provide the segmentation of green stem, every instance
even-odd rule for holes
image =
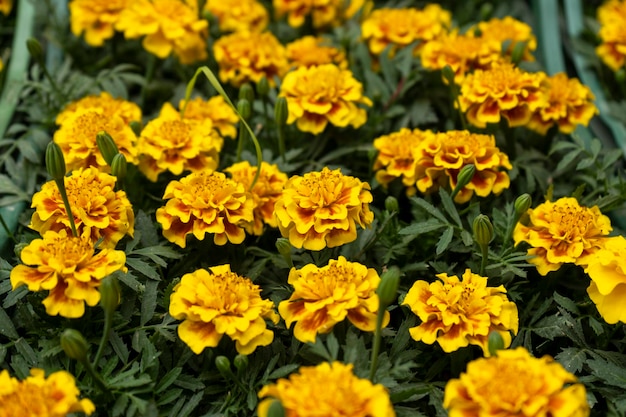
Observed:
[[[74,218],[68,198],[64,182],[64,178],[60,180],[55,180],[63,201],[68,217],[73,237],[79,237],[75,225]]]
[[[155,69],[156,65],[156,58],[154,55],[150,54],[147,65],[146,69],[145,78],[145,82],[142,87],[141,92],[140,98],[141,108],[145,108],[147,92],[148,86],[151,82],[154,76]],[[181,115],[182,118],[182,112]]]
[[[82,366],[83,365],[87,372],[94,380],[99,389],[103,392],[110,395],[110,391],[102,378],[95,370],[87,358],[83,361],[81,361]]]
[[[480,276],[484,276],[484,272],[486,268],[488,260],[488,245],[482,245],[480,246],[481,250],[481,254],[482,256],[481,263],[479,273]]]
[[[374,382],[374,379],[378,364],[378,357],[379,355],[382,336],[382,325],[386,309],[384,306],[380,305],[377,314],[373,348],[371,358],[371,365],[369,377],[370,381]]]
[[[284,163],[285,161],[286,163],[285,154],[285,141],[284,128],[283,126],[279,126],[277,130],[278,136],[278,141],[279,153]]]
[[[96,367],[102,355],[105,345],[109,338],[112,325],[113,311],[105,310],[105,317],[104,328],[102,336],[93,364]]]
[[[17,241],[11,230],[9,228],[5,222],[3,217],[1,213],[0,214],[0,223],[2,226],[2,227],[9,238],[16,244],[17,244]]]
[[[243,144],[246,139],[247,133],[242,127],[239,131],[237,148],[236,153],[236,162],[240,162],[241,160],[241,156],[243,148]]]

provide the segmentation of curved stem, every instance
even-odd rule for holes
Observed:
[[[486,268],[488,259],[488,245],[481,245],[481,253],[482,257],[479,274],[480,276],[484,276],[484,272]]]
[[[55,180],[63,201],[68,217],[73,237],[79,237],[75,225],[74,218],[68,198],[64,182],[64,177],[60,180]]]
[[[107,341],[108,341],[112,325],[113,312],[105,310],[105,317],[104,328],[101,340],[95,357],[93,363],[94,366],[97,366],[102,354]]]

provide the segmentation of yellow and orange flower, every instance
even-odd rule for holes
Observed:
[[[50,231],[45,232],[42,239],[35,239],[20,252],[21,259],[23,263],[13,268],[10,275],[11,284],[13,289],[25,284],[30,291],[49,290],[49,294],[43,301],[47,314],[73,318],[82,317],[85,310],[85,303],[90,306],[94,306],[100,301],[100,294],[98,290],[101,280],[117,270],[125,270],[125,252],[106,248],[95,254],[94,243],[87,237],[70,237],[65,229],[58,232]]]
[[[295,322],[294,331],[295,338],[302,342],[315,342],[317,334],[329,333],[336,324],[346,319],[362,331],[375,331],[377,313],[380,305],[376,290],[380,282],[380,277],[375,270],[355,262],[348,262],[345,257],[341,256],[336,260],[330,260],[328,265],[320,268],[313,264],[309,264],[300,269],[292,268],[288,278],[288,283],[294,287],[294,291],[290,298],[280,303],[278,309],[288,328]],[[389,321],[389,313],[385,312],[383,326],[387,325]]]
[[[509,16],[502,18],[493,18],[488,21],[478,23],[476,27],[480,33],[480,37],[484,40],[491,39],[498,41],[504,47],[508,41],[504,53],[509,58],[518,44],[525,43],[521,56],[521,60],[526,61],[535,61],[532,52],[537,48],[537,42],[535,37],[532,32],[532,28],[527,24]],[[472,32],[472,28],[467,31]]]
[[[350,4],[349,8],[347,0],[273,0],[273,8],[277,17],[280,18],[287,14],[287,21],[290,26],[297,28],[303,25],[308,16],[310,18],[314,28],[320,28],[338,25],[356,13],[363,1],[356,1],[357,5]]]
[[[0,417],[65,417],[70,413],[80,412],[89,415],[93,414],[96,406],[87,398],[79,399],[80,392],[75,383],[74,377],[66,371],[56,371],[46,377],[43,369],[34,368],[30,370],[30,375],[21,381],[10,376],[7,370],[1,370],[0,375]]]
[[[538,417],[549,416],[572,417],[587,417],[589,412],[584,385],[578,382],[575,376],[567,371],[550,357],[533,358],[524,347],[519,347],[514,350],[499,350],[496,356],[489,358],[479,358],[469,363],[466,372],[461,373],[460,377],[448,381],[445,388],[443,406],[447,409],[449,417],[484,417],[488,416],[511,417]]]
[[[179,175],[186,171],[195,172],[206,169],[216,169],[219,162],[219,154],[223,145],[223,138],[215,133],[211,119],[206,117],[198,120],[182,118],[179,112],[169,103],[165,103],[158,117],[150,121],[142,131],[137,143],[137,150],[139,157],[139,168],[150,181],[156,181],[161,173],[168,171],[175,175]]]
[[[182,64],[190,64],[207,58],[207,48],[208,26],[207,21],[199,18],[197,7],[197,0],[133,0],[123,11],[116,25],[116,29],[124,33],[125,38],[132,39],[144,37],[142,43],[144,49],[162,59],[167,58],[172,52],[176,55]]]
[[[246,231],[250,234],[259,236],[262,235],[265,225],[272,227],[277,227],[277,222],[274,216],[274,209],[276,201],[281,195],[284,186],[288,179],[286,174],[280,171],[275,164],[270,165],[263,160],[260,173],[251,191],[250,188],[257,172],[257,166],[251,166],[247,160],[233,165],[223,171],[230,173],[233,179],[238,183],[243,184],[244,188],[250,191],[254,204],[254,221],[246,226]]]
[[[204,8],[217,18],[220,31],[225,32],[247,31],[260,32],[266,29],[269,21],[269,15],[267,10],[258,0],[208,0]]]
[[[545,105],[536,110],[528,124],[528,128],[545,135],[551,126],[556,125],[562,133],[571,134],[579,124],[587,127],[592,117],[598,113],[598,108],[593,104],[594,96],[590,89],[575,78],[570,79],[565,73],[559,73],[551,77],[547,77],[542,84],[542,92],[547,98]]]
[[[516,334],[518,330],[518,313],[516,305],[507,299],[505,287],[487,287],[487,278],[472,273],[468,268],[460,279],[456,276],[449,276],[445,273],[437,274],[439,280],[432,283],[424,281],[416,281],[408,292],[402,304],[407,306],[422,320],[421,324],[408,330],[413,339],[429,344],[437,342],[445,352],[452,352],[469,345],[476,345],[482,348],[484,354],[489,357],[488,338],[490,332],[495,331],[501,335],[507,348],[511,342],[511,332]]]
[[[286,56],[285,48],[271,32],[260,32],[240,31],[222,37],[215,41],[213,48],[214,55],[219,67],[219,77],[222,82],[228,82],[237,87],[247,82],[259,82],[264,76],[271,86],[276,86],[275,77],[281,78],[288,69],[289,65]]]
[[[282,404],[286,416],[301,417],[337,416],[348,417],[395,417],[395,413],[386,388],[380,384],[373,384],[367,379],[359,378],[353,374],[353,364],[343,364],[339,362],[324,362],[316,366],[300,367],[299,373],[290,375],[288,379],[280,379],[276,382],[263,387],[258,394],[262,399],[258,406],[258,417],[269,417],[270,406],[274,401],[278,401]]]
[[[534,112],[545,106],[547,98],[541,93],[541,84],[545,77],[544,73],[528,73],[507,62],[492,63],[491,68],[486,70],[477,70],[473,73],[466,76],[462,82],[459,98],[460,109],[465,113],[468,121],[475,126],[483,128],[490,123],[499,123],[502,118],[506,119],[510,127],[523,126],[529,122]]]
[[[348,70],[343,70],[333,64],[326,64],[312,67],[300,67],[286,75],[281,86],[279,96],[287,98],[289,116],[286,123],[291,124],[295,122],[299,130],[316,134],[321,133],[329,123],[335,126],[344,127],[350,125],[355,128],[362,126],[367,120],[367,112],[359,104],[372,106],[371,100],[363,95],[363,85],[354,78],[352,72]]]
[[[13,0],[0,0],[0,12],[7,16],[9,15],[13,7]]]
[[[197,97],[186,103],[184,99],[179,102],[179,110],[182,114],[184,108],[184,119],[194,121],[201,123],[206,119],[211,120],[213,129],[220,137],[229,137],[233,140],[237,135],[237,129],[235,125],[239,122],[239,118],[235,112],[222,96],[218,95],[207,100]]]
[[[119,20],[121,12],[129,5],[129,0],[112,0],[108,1],[92,0],[71,0],[68,6],[70,13],[70,25],[72,33],[76,36],[80,36],[84,33],[87,44],[94,46],[102,46],[106,40],[112,38],[115,32],[115,26]]]
[[[282,194],[275,203],[275,214],[281,234],[288,239],[293,246],[313,250],[320,250],[326,247],[336,247],[357,240],[356,224],[363,228],[368,227],[373,220],[373,214],[369,208],[369,204],[373,199],[369,184],[361,182],[358,178],[343,175],[340,169],[332,170],[326,167],[320,172],[310,172],[301,176],[293,176],[286,183]]]
[[[605,238],[612,229],[609,218],[601,213],[597,205],[590,208],[580,205],[576,199],[571,197],[563,197],[554,202],[547,201],[533,209],[528,210],[528,220],[519,222],[515,227],[513,237],[516,245],[523,241],[531,245],[528,254],[534,256],[528,261],[536,266],[538,272],[545,276],[548,272],[558,270],[563,263],[573,263],[585,266],[588,255],[601,248]]]
[[[163,234],[165,238],[183,248],[186,246],[186,236],[192,234],[199,240],[203,240],[206,233],[213,233],[215,245],[223,245],[229,242],[237,244],[242,243],[245,238],[245,225],[253,221],[254,201],[243,185],[227,178],[223,173],[206,170],[192,173],[178,181],[171,181],[166,188],[163,199],[167,201],[165,206],[156,210],[156,219],[163,227]]]
[[[179,337],[187,344],[194,353],[199,354],[207,347],[216,347],[225,334],[234,341],[238,354],[250,355],[257,347],[269,345],[273,341],[274,333],[266,327],[265,318],[277,323],[280,317],[275,313],[273,301],[261,299],[261,288],[250,280],[231,271],[229,264],[204,269],[200,269],[184,275],[173,291],[170,300],[169,313],[175,318],[183,321],[178,328]]]
[[[324,38],[311,36],[305,36],[286,45],[286,53],[291,67],[310,67],[315,65],[334,64],[343,69],[347,69],[348,63],[344,52],[338,48],[331,46]]]
[[[140,108],[137,104],[126,100],[113,98],[110,93],[102,91],[99,95],[90,95],[68,104],[63,109],[57,116],[55,120],[57,125],[63,125],[69,119],[73,117],[76,113],[88,110],[104,115],[108,118],[121,118],[124,124],[128,124],[132,122],[141,122],[142,118],[142,112]]]
[[[131,204],[124,191],[114,191],[116,177],[99,171],[96,167],[84,169],[78,169],[65,178],[65,185],[76,228],[79,235],[90,239],[94,243],[101,239],[100,248],[114,248],[119,240],[128,234],[132,237],[134,230],[134,214]],[[56,231],[64,230],[71,234],[70,222],[61,196],[57,186],[53,180],[42,185],[41,190],[33,195],[31,207],[35,208],[29,227],[42,235],[49,230]]]
[[[602,42],[596,49],[596,52],[603,62],[614,71],[616,71],[623,67],[626,60],[626,2],[622,0],[607,0],[597,9],[597,17],[600,24],[600,29],[598,34]]]

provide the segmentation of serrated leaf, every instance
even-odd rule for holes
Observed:
[[[439,255],[443,253],[448,247],[451,242],[454,235],[454,227],[450,226],[442,233],[442,234],[436,246],[436,254]]]
[[[555,291],[553,295],[553,297],[557,304],[558,304],[563,308],[569,312],[573,314],[579,314],[579,310],[574,301],[564,296],[562,296]]]
[[[555,360],[559,362],[567,371],[573,373],[577,373],[581,371],[586,359],[586,355],[584,350],[576,348],[563,348],[561,352],[557,356],[556,354]]]
[[[399,230],[398,233],[402,235],[412,235],[417,236],[424,233],[428,233],[439,229],[447,226],[447,224],[440,221],[439,219],[430,219],[419,223],[415,223],[405,227]]]
[[[141,312],[140,325],[143,326],[152,318],[156,309],[157,302],[158,288],[158,281],[154,281],[148,280],[145,285],[145,289],[143,294],[143,298],[141,306]]]
[[[144,289],[144,285],[139,282],[133,274],[129,273],[124,273],[120,272],[116,273],[116,277],[123,283],[136,292],[142,292]]]
[[[116,332],[112,331],[110,335],[109,340],[113,349],[125,365],[128,361],[130,353],[128,348]]]
[[[592,373],[607,384],[621,388],[626,390],[626,369],[602,359],[591,359],[586,362]]]
[[[0,335],[4,335],[10,339],[17,339],[19,336],[10,318],[3,308],[0,307]]]
[[[178,377],[182,371],[182,367],[175,367],[165,374],[159,381],[155,388],[155,393],[158,394],[160,393],[170,386]]]
[[[180,397],[183,392],[183,390],[179,388],[173,388],[175,389],[170,389],[168,390],[158,397],[157,405],[160,406],[171,403],[173,401]]]
[[[128,405],[130,400],[128,396],[124,394],[121,394],[117,399],[114,404],[111,412],[113,417],[117,417],[122,415],[126,409]]]
[[[38,364],[38,355],[30,345],[24,338],[19,338],[14,345],[16,349],[20,354],[24,358],[28,364],[32,366]]]
[[[589,317],[589,324],[592,329],[597,336],[604,334],[605,330],[605,328],[601,322],[596,319],[592,317]]]
[[[455,223],[460,227],[462,227],[462,222],[457,210],[456,206],[450,196],[444,188],[440,188],[439,193],[441,200],[445,210]]]
[[[299,368],[299,364],[287,364],[289,365],[282,366],[278,368],[272,372],[268,375],[268,379],[273,380],[286,377],[295,371]]]
[[[157,272],[154,267],[143,261],[137,258],[127,257],[126,259],[126,263],[129,267],[151,279],[159,281],[161,278]]]
[[[425,200],[417,197],[411,198],[411,202],[417,205],[429,214],[447,224],[448,222],[444,215],[437,209],[432,205]]]
[[[553,315],[544,318],[537,323],[531,330],[538,335],[542,337],[547,339],[552,340],[557,337],[565,336],[565,332],[561,325],[561,318]]]
[[[179,413],[177,417],[189,417],[193,411],[199,404],[202,399],[204,393],[200,392],[193,396],[188,400],[183,408]]]
[[[583,149],[578,148],[566,154],[559,162],[555,170],[554,176],[558,176],[569,170],[570,166],[573,162],[583,151]]]

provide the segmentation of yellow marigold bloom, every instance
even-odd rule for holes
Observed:
[[[223,336],[226,335],[235,342],[236,349],[240,354],[249,355],[259,346],[267,346],[273,341],[274,333],[267,328],[265,318],[277,323],[280,317],[275,313],[273,301],[261,299],[261,288],[248,279],[230,271],[230,265],[226,264],[205,269],[200,269],[184,275],[173,291],[170,300],[169,313],[175,318],[183,321],[178,328],[179,337],[187,344],[194,353],[199,354],[207,347],[216,347]]]
[[[463,167],[470,164],[474,164],[476,171],[470,182],[455,196],[455,202],[464,203],[470,200],[474,193],[482,198],[490,194],[498,194],[510,186],[510,179],[504,169],[512,169],[508,156],[496,147],[494,136],[472,133],[464,131],[451,131],[434,134],[425,134],[419,149],[420,155],[417,162],[416,185],[420,192],[425,193],[436,191],[439,187],[448,183],[452,190],[456,187],[458,174]]]
[[[587,417],[589,412],[584,385],[577,383],[576,377],[567,371],[550,357],[534,358],[522,346],[512,350],[500,350],[495,357],[476,359],[468,364],[466,372],[460,374],[460,378],[449,380],[445,388],[443,405],[448,411],[450,417],[541,417],[548,416],[571,417]]]
[[[467,268],[460,281],[457,276],[449,276],[445,273],[437,274],[439,280],[432,283],[424,281],[416,281],[408,292],[402,304],[409,306],[413,313],[419,317],[422,323],[408,330],[413,339],[429,344],[437,342],[445,352],[452,352],[471,344],[481,347],[485,355],[489,357],[488,336],[491,331],[496,331],[501,335],[507,348],[511,342],[511,330],[515,335],[518,330],[518,313],[516,305],[507,298],[504,286],[494,287],[487,287],[487,278],[477,275]]]
[[[70,237],[65,229],[58,232],[50,231],[45,232],[42,239],[36,239],[23,249],[20,255],[23,263],[13,268],[10,275],[10,279],[13,290],[22,285],[27,285],[30,291],[49,290],[49,295],[42,301],[49,315],[59,315],[70,318],[82,317],[85,310],[85,303],[90,306],[94,306],[100,301],[100,294],[97,288],[101,280],[117,270],[125,270],[125,252],[111,249],[103,249],[96,254],[94,248],[94,243],[86,237]]]
[[[592,117],[599,112],[593,102],[594,96],[589,88],[581,83],[578,79],[569,79],[565,73],[559,73],[551,77],[547,77],[542,84],[542,92],[547,98],[544,105],[535,111],[528,125],[529,128],[545,135],[551,126],[556,124],[561,132],[568,134],[573,132],[578,125],[587,126]]]
[[[245,31],[260,32],[266,29],[269,21],[269,15],[267,10],[258,0],[208,0],[204,8],[217,18],[220,31],[225,32]]]
[[[124,191],[114,191],[116,177],[99,171],[95,167],[84,169],[78,169],[65,178],[65,184],[69,202],[78,234],[91,239],[94,243],[102,238],[99,248],[113,248],[127,234],[132,236],[134,231],[134,215],[132,207]],[[42,185],[41,190],[33,195],[31,207],[35,208],[29,227],[43,235],[48,230],[58,231],[65,230],[71,234],[69,219],[59,191],[53,180]]]
[[[223,138],[214,133],[212,122],[210,118],[203,118],[198,120],[182,118],[179,112],[169,103],[165,103],[158,117],[150,121],[142,131],[137,143],[137,151],[139,155],[139,168],[151,182],[157,181],[159,174],[168,171],[175,175],[179,175],[186,171],[195,172],[206,169],[212,170],[217,168],[219,161],[219,153],[223,145]]]
[[[274,216],[274,209],[276,201],[282,194],[283,187],[288,179],[287,175],[279,170],[275,164],[271,165],[263,161],[261,167],[261,172],[254,186],[250,191],[254,204],[254,221],[245,226],[247,233],[254,235],[262,235],[265,223],[271,227],[277,227],[277,222]],[[223,171],[230,173],[235,182],[242,184],[248,191],[257,172],[257,166],[251,166],[248,161],[243,161],[235,164]]]
[[[461,92],[459,96],[460,109],[465,113],[469,122],[478,127],[483,128],[489,123],[499,123],[502,118],[506,119],[510,127],[523,126],[529,122],[533,113],[545,105],[546,98],[541,92],[541,84],[546,74],[541,73],[528,73],[507,62],[493,63],[492,68],[485,70],[477,70],[473,73],[466,76],[461,85]]]
[[[32,368],[29,376],[21,381],[10,376],[7,370],[1,370],[0,375],[0,417],[65,417],[70,413],[81,412],[91,416],[95,410],[94,404],[87,398],[79,399],[80,392],[75,383],[74,377],[66,371],[59,371],[51,373],[46,379],[44,369]]]
[[[422,10],[414,8],[383,8],[375,10],[363,21],[361,28],[363,40],[367,41],[370,52],[375,55],[381,54],[387,46],[392,45],[392,53],[399,49],[419,40],[416,52],[420,50],[422,46],[446,33],[451,23],[451,15],[449,11],[443,9],[437,4],[429,4]]]
[[[83,32],[85,35],[85,41],[92,46],[102,46],[106,40],[112,38],[115,32],[115,27],[120,17],[121,12],[128,6],[130,0],[112,0],[104,2],[99,0],[72,0],[69,4],[71,32],[76,36],[80,36]]]
[[[309,67],[300,67],[285,75],[279,95],[287,98],[289,115],[286,123],[291,124],[295,122],[299,130],[316,134],[321,133],[326,127],[329,122],[333,125],[343,127],[350,125],[355,128],[362,126],[367,120],[367,112],[357,104],[372,105],[371,100],[362,94],[363,87],[361,83],[354,78],[351,70],[343,70],[333,64]]]
[[[245,238],[244,226],[253,221],[254,201],[242,184],[226,178],[225,174],[208,170],[191,173],[179,181],[171,181],[166,188],[163,199],[167,200],[166,205],[156,210],[156,219],[163,227],[163,234],[166,239],[184,248],[186,244],[186,236],[192,233],[197,239],[202,240],[207,232],[214,234],[214,242],[218,245],[223,245],[229,242],[237,244],[242,243]]]
[[[218,95],[207,100],[197,97],[191,100],[185,105],[185,100],[179,101],[179,109],[181,113],[184,107],[184,119],[188,120],[192,120],[200,123],[207,119],[211,120],[212,124],[213,130],[218,132],[218,136],[227,137],[234,139],[237,135],[237,129],[235,126],[239,120],[238,116],[230,106],[226,102],[222,96]]]
[[[116,29],[122,31],[126,39],[134,39],[144,36],[142,43],[144,49],[162,59],[167,58],[172,52],[176,55],[182,64],[190,64],[207,58],[206,46],[208,34],[208,21],[199,18],[197,8],[197,0],[132,0],[123,11],[116,25]]]
[[[535,37],[532,32],[532,28],[527,24],[509,16],[505,16],[503,19],[495,18],[485,22],[480,22],[476,27],[480,33],[480,37],[484,40],[489,39],[494,39],[504,46],[504,43],[508,41],[509,43],[505,53],[509,57],[518,43],[526,43],[522,55],[522,60],[527,61],[535,61],[532,52],[537,48],[537,42]],[[471,32],[475,29],[471,29],[467,32]]]
[[[602,61],[614,71],[616,71],[623,67],[626,60],[626,3],[622,0],[608,0],[597,9],[597,17],[600,24],[599,36],[602,42],[596,49],[596,52]]]
[[[7,16],[9,15],[12,9],[13,5],[13,0],[0,0],[0,12]]]
[[[324,38],[311,36],[305,36],[286,45],[286,54],[291,66],[298,67],[310,67],[315,65],[334,64],[343,69],[347,69],[348,65],[344,52],[338,48],[329,45]]]
[[[529,217],[527,222],[519,222],[515,227],[513,237],[516,245],[523,241],[528,243],[531,247],[527,254],[534,256],[528,261],[535,265],[540,275],[545,275],[549,272],[558,270],[563,263],[573,263],[584,265],[586,257],[601,247],[605,237],[612,229],[609,218],[601,213],[597,206],[589,208],[580,205],[575,198],[563,197],[554,202],[548,201],[527,212]]]
[[[285,48],[271,32],[261,32],[240,31],[222,37],[215,41],[213,48],[214,55],[219,67],[219,77],[224,82],[229,82],[237,88],[246,82],[258,82],[262,77],[266,77],[271,86],[275,86],[274,77],[281,77],[287,70],[289,65],[286,56]]]
[[[341,256],[336,260],[330,260],[328,265],[320,268],[313,264],[309,264],[298,270],[292,267],[287,282],[294,287],[294,291],[289,300],[282,301],[279,305],[279,312],[289,328],[295,321],[294,336],[301,342],[315,342],[317,334],[329,333],[336,324],[347,319],[358,328],[363,331],[374,331],[377,313],[379,308],[379,300],[376,290],[380,282],[380,277],[375,270],[355,262],[348,262],[345,257]],[[389,323],[389,313],[385,312],[383,327]]]
[[[268,417],[268,413],[271,403],[276,400],[280,401],[285,410],[285,416],[302,417],[337,416],[348,417],[395,417],[395,413],[386,388],[380,384],[373,385],[368,379],[357,378],[353,372],[353,365],[336,362],[324,362],[316,366],[300,367],[299,373],[290,375],[288,379],[280,379],[275,383],[263,387],[258,394],[260,398],[265,398],[258,405],[258,417]]]
[[[349,5],[349,0],[273,0],[273,8],[278,19],[287,14],[287,21],[290,26],[297,28],[303,25],[307,17],[310,17],[314,28],[319,28],[338,25],[356,13],[363,2],[358,0],[356,5]]]
[[[118,117],[122,119],[124,124],[128,124],[133,121],[137,122],[141,122],[142,118],[142,112],[140,108],[137,104],[126,100],[113,98],[109,93],[104,91],[97,95],[90,95],[68,104],[57,116],[55,121],[57,125],[61,125],[77,113],[86,110],[94,111],[104,115],[108,118]]]
[[[373,200],[368,183],[363,183],[357,178],[343,175],[340,169],[332,170],[326,167],[320,172],[310,172],[301,176],[293,176],[286,183],[282,194],[275,203],[275,214],[281,234],[288,239],[293,246],[313,250],[320,250],[326,247],[337,247],[357,239],[356,224],[365,229],[373,220],[373,214],[369,208],[369,203]]]

